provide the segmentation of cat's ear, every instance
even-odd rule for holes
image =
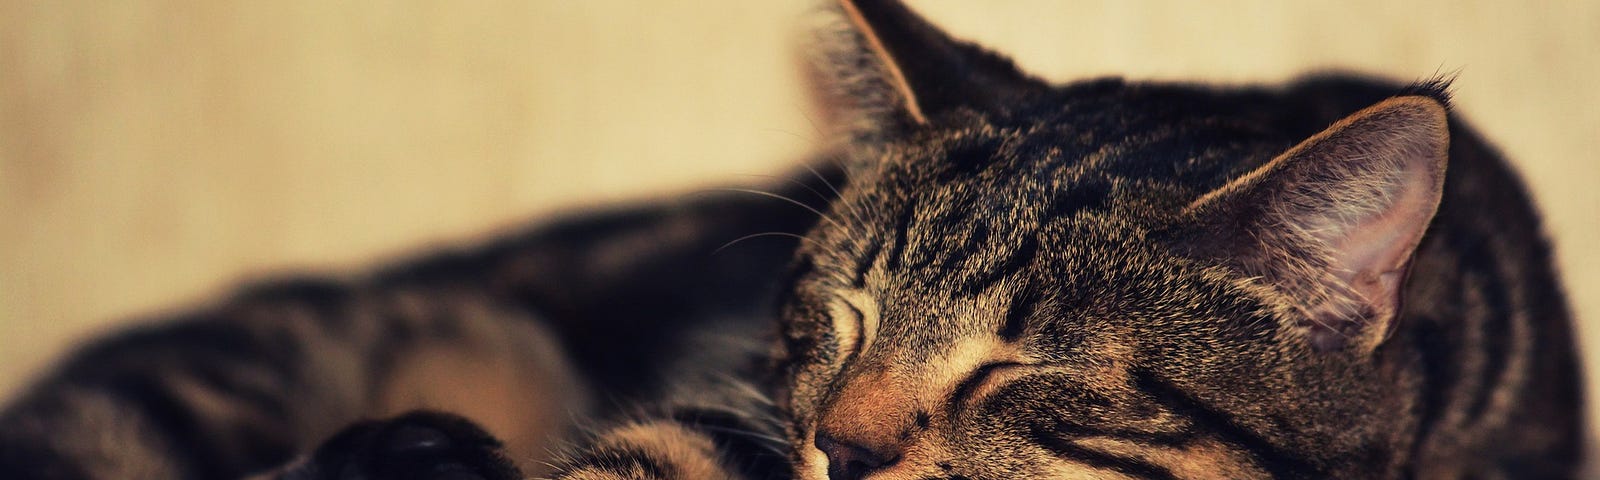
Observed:
[[[1186,210],[1190,234],[1179,240],[1200,252],[1220,257],[1278,290],[1318,350],[1353,349],[1370,352],[1386,337],[1400,308],[1401,292],[1409,263],[1440,202],[1449,142],[1447,111],[1441,95],[1394,97],[1358,112],[1304,141],[1258,169],[1199,199]]]
[[[875,136],[923,125],[946,111],[963,107],[983,110],[1047,88],[1047,84],[1021,73],[1010,60],[975,45],[951,38],[896,0],[838,0],[831,15],[827,15],[829,25],[818,30],[822,34],[806,75],[831,129],[858,136]]]

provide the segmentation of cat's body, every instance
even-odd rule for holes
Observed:
[[[775,282],[797,241],[791,238],[755,238],[718,252],[729,241],[755,232],[803,232],[815,219],[814,214],[772,198],[729,191],[716,191],[563,218],[486,245],[432,254],[357,278],[310,277],[278,280],[245,288],[233,297],[179,317],[146,322],[75,353],[5,409],[0,424],[0,472],[33,472],[44,478],[232,478],[275,468],[359,419],[385,417],[420,408],[445,409],[470,416],[503,437],[529,437],[518,453],[529,468],[584,426],[655,401],[692,372],[723,372],[742,361],[768,320]],[[777,194],[797,197],[823,185],[807,171],[798,181],[769,186]]]
[[[1570,321],[1532,205],[1507,163],[1460,121],[1447,118],[1443,87],[1324,75],[1278,87],[1224,88],[1102,80],[1052,87],[1017,72],[1007,60],[946,37],[892,1],[841,3],[843,24],[817,68],[846,169],[794,175],[777,193],[814,204],[823,217],[778,199],[736,192],[579,218],[475,250],[432,257],[353,282],[310,282],[253,291],[192,317],[108,340],[77,355],[0,415],[0,468],[38,478],[223,478],[270,471],[357,419],[448,406],[508,440],[515,465],[539,471],[544,450],[571,438],[579,444],[555,465],[559,478],[962,478],[1571,478],[1582,458],[1581,391]],[[285,478],[430,477],[447,472],[502,479],[515,475],[474,428],[446,417],[422,415],[353,427],[280,476]],[[806,239],[756,238],[718,251],[730,239],[765,232],[806,233]]]

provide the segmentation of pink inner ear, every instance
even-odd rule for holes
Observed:
[[[1393,313],[1397,305],[1404,271],[1434,212],[1438,194],[1435,190],[1434,173],[1427,169],[1425,159],[1407,159],[1407,165],[1398,176],[1400,181],[1391,186],[1391,202],[1379,212],[1358,220],[1326,239],[1331,250],[1333,274],[1362,298],[1381,319]]]
[[[1236,239],[1243,232],[1249,242],[1209,246],[1233,258],[1244,272],[1270,281],[1294,302],[1310,332],[1308,339],[1319,350],[1333,350],[1354,344],[1367,351],[1381,343],[1399,309],[1402,285],[1408,265],[1441,199],[1449,145],[1448,113],[1437,99],[1409,96],[1392,98],[1351,115],[1295,146],[1269,163],[1196,200],[1187,208],[1197,225],[1214,230],[1219,239]]]

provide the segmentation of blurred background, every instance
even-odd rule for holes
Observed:
[[[815,140],[794,56],[812,0],[360,2],[222,0],[117,2],[0,0],[0,399],[78,341],[124,324],[196,304],[248,278],[283,270],[352,271],[436,245],[464,243],[557,212],[778,172],[799,160]],[[956,34],[1013,55],[1024,68],[1057,82],[1103,75],[1232,83],[1281,81],[1315,69],[1344,69],[1410,80],[1456,71],[1458,110],[1516,162],[1545,209],[1593,373],[1600,354],[1600,110],[1600,2],[1410,1],[1001,1],[909,0],[912,6]]]

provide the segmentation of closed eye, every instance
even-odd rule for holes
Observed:
[[[846,306],[850,313],[854,323],[856,333],[850,355],[855,357],[864,347],[866,337],[865,328],[865,315],[861,310],[852,304],[846,302]]]
[[[1031,365],[1015,362],[1004,361],[1006,362],[992,362],[981,365],[970,375],[958,385],[952,394],[949,403],[952,415],[969,402],[971,397],[994,375],[1006,370],[1029,367]]]
[[[839,340],[838,345],[842,349],[849,344],[848,351],[841,351],[845,356],[840,365],[848,363],[856,357],[866,346],[869,333],[866,314],[852,302],[841,298],[834,302],[830,314],[836,336]]]

